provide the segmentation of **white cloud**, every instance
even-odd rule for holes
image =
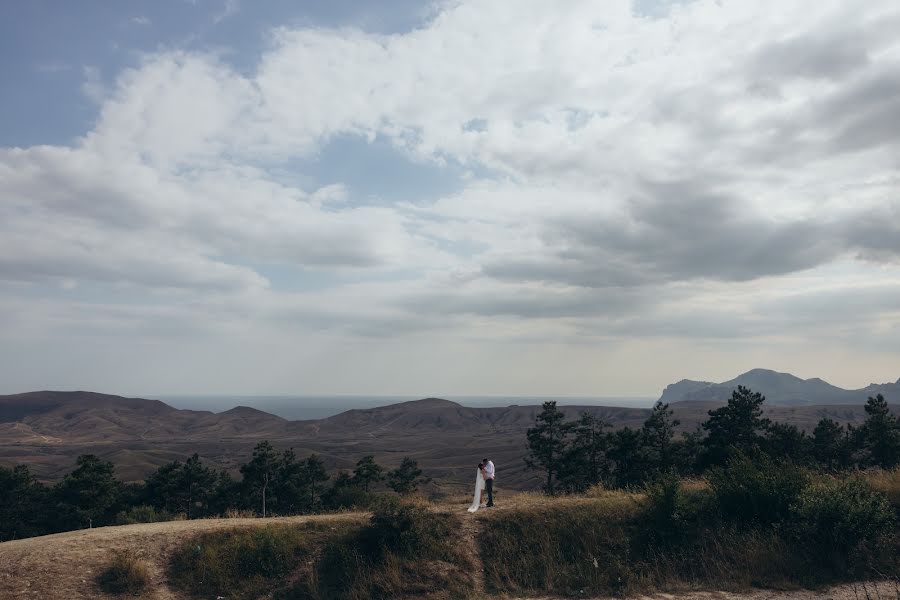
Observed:
[[[823,316],[820,332],[790,315],[790,283],[810,275],[837,304],[851,282],[868,281],[900,260],[897,180],[900,42],[891,33],[900,13],[890,1],[872,2],[864,12],[850,2],[696,0],[654,19],[633,15],[630,1],[559,3],[531,0],[514,6],[499,1],[450,3],[422,28],[403,34],[379,35],[352,29],[278,28],[254,71],[240,73],[217,55],[188,52],[152,53],[105,88],[96,70],[86,69],[84,92],[102,106],[95,125],[73,146],[0,150],[0,280],[35,283],[53,280],[65,288],[127,284],[160,293],[175,305],[189,295],[188,313],[224,307],[221,319],[265,332],[275,323],[302,331],[333,329],[350,336],[405,336],[420,331],[505,340],[538,335],[547,339],[722,338],[731,320],[746,337],[786,336],[798,343],[837,328]],[[461,164],[475,173],[461,190],[433,202],[363,204],[339,181],[316,190],[288,186],[277,175],[298,158],[311,157],[336,136],[388,139],[414,160]],[[273,265],[341,276],[316,290],[287,292],[264,269]],[[873,333],[891,331],[899,319],[893,301],[862,303],[849,318]],[[220,20],[238,11],[237,2],[226,2]],[[752,288],[771,296],[760,302]],[[891,299],[896,289],[878,288]]]

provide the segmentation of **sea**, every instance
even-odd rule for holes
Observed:
[[[353,409],[372,408],[421,399],[425,396],[412,396],[322,395],[318,396],[296,395],[151,395],[141,397],[160,400],[176,408],[222,412],[238,406],[247,406],[291,420],[320,419]],[[467,407],[502,407],[514,405],[540,405],[547,400],[555,400],[559,406],[608,406],[638,408],[650,408],[658,398],[638,396],[511,396],[500,395],[480,396],[448,396],[431,396],[453,401]]]

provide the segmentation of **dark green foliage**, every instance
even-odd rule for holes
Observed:
[[[874,552],[875,542],[884,534],[892,532],[896,524],[896,516],[885,494],[875,491],[864,481],[856,476],[845,480],[827,479],[810,486],[803,490],[792,507],[792,518],[791,527],[803,547],[812,550],[809,554],[810,561],[814,563],[831,562],[828,566],[840,572],[850,570],[862,574],[860,569],[868,565],[873,567],[880,561]]]
[[[384,479],[383,468],[375,462],[373,455],[367,455],[358,461],[353,472],[352,481],[354,484],[360,486],[365,492],[369,492],[371,486]]]
[[[686,499],[682,489],[680,479],[675,472],[669,472],[658,478],[646,488],[647,504],[646,517],[651,528],[653,540],[663,545],[673,544],[682,540],[686,524]]]
[[[389,487],[399,494],[404,495],[409,494],[416,491],[420,485],[426,484],[432,480],[423,476],[421,469],[419,469],[416,461],[408,457],[404,457],[399,467],[389,472],[387,477]]]
[[[572,441],[566,448],[561,458],[558,479],[561,489],[568,492],[582,492],[608,478],[610,470],[610,463],[607,457],[608,439],[605,429],[611,427],[608,423],[585,412],[572,427]]]
[[[149,502],[158,508],[167,512],[184,514],[188,519],[209,513],[210,502],[214,495],[218,477],[215,471],[203,465],[197,453],[195,453],[183,463],[177,461],[161,467],[146,480],[146,492]]]
[[[681,422],[672,418],[673,413],[668,404],[658,402],[654,406],[649,416],[641,428],[642,442],[642,459],[645,471],[642,477],[646,480],[654,478],[668,471],[675,466],[672,448],[675,427]]]
[[[808,475],[800,468],[788,463],[776,463],[764,455],[754,460],[739,453],[730,458],[725,467],[714,468],[707,474],[710,485],[717,499],[720,510],[725,519],[741,526],[755,526],[783,522],[791,517],[791,508],[796,502],[808,482]]]
[[[478,544],[484,560],[486,584],[490,593],[567,595],[622,594],[631,591],[634,576],[638,571],[633,550],[634,522],[637,507],[629,502],[623,504],[614,498],[611,502],[584,502],[573,505],[549,506],[494,514],[479,534]]]
[[[149,505],[140,505],[131,507],[126,510],[121,511],[116,515],[114,525],[127,525],[139,523],[146,523],[170,521],[173,520],[174,515],[163,510],[158,510],[154,507]]]
[[[325,546],[312,581],[301,581],[286,593],[276,596],[281,600],[296,599],[347,600],[442,597],[467,598],[472,590],[472,566],[460,549],[462,542],[459,538],[460,523],[457,515],[432,512],[424,506],[387,498],[375,507],[369,525]]]
[[[111,462],[101,460],[96,455],[82,455],[77,458],[77,468],[65,477],[63,481],[54,488],[53,495],[56,502],[61,529],[69,529],[105,525],[112,521],[114,508],[118,500],[121,484],[114,476],[114,468]]]
[[[565,470],[563,463],[567,450],[567,439],[573,425],[565,422],[565,415],[558,409],[555,401],[548,401],[543,403],[542,410],[536,417],[535,426],[527,431],[528,454],[526,458],[526,463],[529,468],[545,471],[546,475],[545,491],[549,494],[555,493],[558,475]]]
[[[176,587],[198,597],[256,598],[283,585],[283,580],[293,572],[309,554],[312,548],[311,529],[300,527],[278,526],[269,526],[252,529],[238,529],[207,534],[185,543],[173,553],[170,563],[169,577]]]
[[[900,418],[892,414],[884,397],[880,393],[875,397],[869,397],[865,409],[867,416],[866,420],[858,431],[858,437],[863,453],[862,461],[867,466],[875,466],[888,469],[900,464]]]
[[[610,481],[617,487],[627,487],[640,485],[646,480],[646,466],[643,455],[643,437],[640,430],[634,430],[627,427],[609,433],[607,456],[614,465]]]
[[[765,399],[762,395],[743,386],[739,386],[733,392],[726,406],[709,411],[709,419],[702,425],[707,434],[704,443],[705,451],[704,462],[706,466],[723,465],[735,450],[749,457],[758,456],[765,442],[764,435],[770,427],[770,421],[762,416],[762,405]]]
[[[828,418],[822,418],[815,428],[812,437],[812,451],[815,459],[825,470],[834,471],[850,465],[851,446],[845,428],[838,423]]]
[[[793,425],[778,423],[773,423],[769,426],[764,446],[766,453],[772,458],[778,460],[788,460],[797,464],[809,464],[813,457],[813,443],[810,437],[803,431]]]
[[[281,460],[274,448],[267,440],[257,444],[254,448],[251,460],[240,468],[243,476],[242,485],[245,492],[252,503],[258,501],[262,516],[266,517],[268,508],[267,503],[269,494],[281,466]]]
[[[18,465],[11,469],[0,466],[0,541],[23,538],[43,534],[49,532],[49,523],[47,523],[47,509],[48,491],[42,484],[38,483],[26,465]]]
[[[352,477],[346,472],[340,472],[334,479],[331,487],[322,494],[322,506],[327,510],[354,509],[363,509],[368,508],[377,494],[367,492],[362,488],[355,484]]]
[[[100,573],[97,578],[97,583],[102,591],[112,594],[121,595],[126,594],[136,596],[141,595],[148,587],[151,581],[149,568],[145,562],[129,551],[119,551],[113,553],[113,557],[109,563]]]

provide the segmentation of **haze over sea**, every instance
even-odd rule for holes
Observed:
[[[476,396],[460,396],[432,394],[424,394],[419,396],[361,395],[325,395],[311,396],[275,395],[263,396],[241,395],[148,395],[143,397],[160,400],[176,408],[220,412],[239,406],[249,406],[290,420],[317,419],[334,415],[348,410],[371,408],[430,397],[439,397],[470,407],[499,407],[513,405],[539,405],[547,400],[556,400],[560,406],[571,405],[591,405],[642,408],[651,407],[657,398],[640,396],[524,396],[502,395]]]

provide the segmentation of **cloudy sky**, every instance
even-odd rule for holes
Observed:
[[[116,393],[653,395],[680,378],[724,380],[757,366],[853,387],[898,379],[900,369],[900,7],[895,0],[490,1],[419,2],[178,0],[114,2],[3,2],[0,21],[0,393],[42,389],[89,389]]]

